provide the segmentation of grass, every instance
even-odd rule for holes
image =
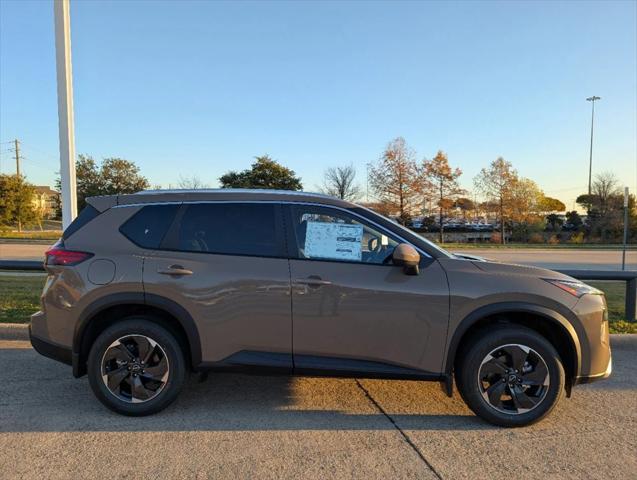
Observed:
[[[28,323],[30,315],[39,310],[39,299],[46,279],[45,275],[2,275],[0,277],[0,323]],[[624,282],[610,281],[586,282],[605,292],[609,311],[610,333],[637,333],[637,322],[627,322],[624,318],[624,310],[625,286]]]
[[[625,319],[625,282],[611,281],[586,281],[586,283],[597,288],[605,293],[608,308],[610,327],[610,333],[632,333],[637,334],[637,322],[627,322]]]
[[[62,236],[62,230],[40,231],[27,231],[23,232],[11,231],[4,231],[0,230],[0,239],[7,239],[30,240],[56,240]]]
[[[0,275],[0,323],[28,323],[30,315],[39,310],[39,299],[47,276],[38,274],[39,275]]]

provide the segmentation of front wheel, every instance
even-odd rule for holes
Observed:
[[[456,371],[456,381],[461,395],[472,411],[485,420],[496,425],[508,427],[517,427],[531,424],[540,420],[551,411],[563,395],[565,378],[563,366],[559,355],[550,342],[533,330],[517,326],[498,326],[483,330],[469,346],[458,363]]]
[[[117,413],[134,416],[142,416],[155,413],[167,407],[177,396],[182,386],[185,375],[185,363],[179,343],[170,332],[147,317],[140,316],[127,318],[109,327],[100,334],[92,346],[88,360],[88,373],[90,386],[98,399],[106,406]]]

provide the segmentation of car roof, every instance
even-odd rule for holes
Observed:
[[[170,190],[147,190],[131,194],[111,195],[90,197],[86,199],[88,203],[98,210],[103,211],[114,206],[143,204],[150,203],[185,202],[218,201],[271,201],[316,203],[347,208],[356,207],[352,203],[327,195],[319,193],[266,189],[174,189]]]

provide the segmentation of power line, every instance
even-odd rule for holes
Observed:
[[[28,150],[34,150],[48,157],[57,162],[59,161],[59,156],[57,156],[46,151],[38,148],[31,145],[29,145]],[[24,143],[22,143],[23,147],[24,150]]]

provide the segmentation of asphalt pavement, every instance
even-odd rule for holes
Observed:
[[[547,419],[531,427],[510,430],[494,427],[481,421],[466,408],[457,394],[451,400],[442,394],[438,384],[409,381],[267,377],[214,373],[202,384],[193,376],[176,402],[161,414],[144,418],[122,417],[107,410],[92,397],[86,378],[74,379],[69,367],[42,357],[33,351],[25,340],[0,340],[0,478],[353,478],[376,479],[417,478],[421,479],[490,478],[637,478],[637,335],[612,336],[614,373],[608,380],[575,388],[572,399],[564,399]]]

